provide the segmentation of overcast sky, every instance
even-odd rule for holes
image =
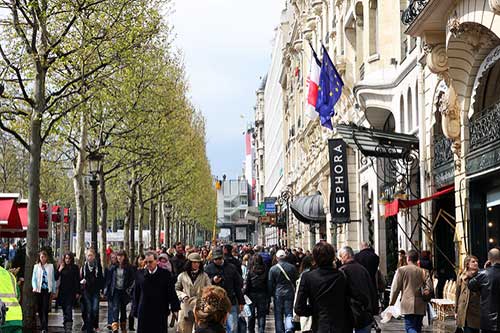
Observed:
[[[213,174],[220,177],[224,174],[231,178],[241,175],[245,152],[243,132],[247,122],[253,121],[253,109],[256,99],[255,92],[260,82],[260,78],[265,75],[270,64],[274,31],[279,23],[281,11],[284,7],[284,0],[174,0],[174,12],[170,20],[174,25],[174,31],[177,36],[174,44],[184,51],[186,69],[191,87],[191,98],[196,107],[201,110],[207,120],[207,148]]]

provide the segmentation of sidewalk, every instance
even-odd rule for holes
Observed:
[[[424,327],[423,332],[444,333],[454,333],[455,329],[454,320],[449,319],[444,322],[439,321],[435,321],[431,327]],[[51,312],[49,315],[49,332],[59,333],[60,332],[64,332],[62,324],[62,310],[59,308],[57,312]],[[401,320],[392,320],[386,324],[379,324],[383,332],[404,332],[404,321],[400,319]],[[107,333],[106,324],[107,326],[107,304],[102,302],[100,303],[99,326],[101,332]],[[78,308],[74,313],[74,321],[73,332],[80,332],[82,324],[81,314]],[[266,332],[270,333],[274,332],[274,318],[272,314],[267,317],[266,326]],[[175,328],[168,328],[168,333],[175,333]]]

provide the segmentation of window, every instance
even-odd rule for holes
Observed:
[[[399,127],[399,131],[402,132],[403,132],[405,128],[404,125],[405,122],[404,117],[405,113],[404,108],[404,99],[402,95],[401,94],[400,101],[400,107],[399,118],[400,116],[399,122],[400,126]]]
[[[245,218],[245,211],[241,210],[240,213],[240,218],[243,219]]]
[[[409,87],[407,94],[408,107],[407,114],[408,114],[407,119],[407,131],[410,132],[413,128],[413,107],[411,90]]]
[[[418,87],[418,82],[416,83],[415,96],[415,110],[416,122],[416,127],[419,127],[419,101],[418,96],[419,92]]]
[[[369,3],[369,55],[375,55],[378,51],[378,17],[377,4],[377,0],[370,0]]]

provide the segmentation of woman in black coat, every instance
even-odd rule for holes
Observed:
[[[61,305],[63,310],[63,323],[65,332],[71,332],[73,321],[72,315],[74,303],[80,292],[80,283],[79,268],[74,262],[74,257],[72,253],[69,252],[64,254],[63,260],[55,273],[56,279],[60,279],[60,282],[58,296],[58,301]]]
[[[295,305],[295,311],[297,315],[307,317],[312,315],[312,331],[320,333],[338,332],[345,333],[352,333],[353,330],[350,318],[350,309],[348,305],[348,288],[347,281],[344,275],[332,265],[335,259],[335,250],[331,245],[325,242],[321,242],[316,245],[313,250],[313,256],[317,269],[302,274]]]
[[[244,294],[248,296],[251,300],[250,308],[252,313],[248,320],[248,329],[249,333],[255,333],[255,323],[257,318],[258,326],[258,333],[265,333],[266,319],[270,297],[267,287],[268,277],[268,270],[260,254],[255,254],[252,258],[244,286]]]

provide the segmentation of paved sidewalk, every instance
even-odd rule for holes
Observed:
[[[424,332],[445,333],[451,333],[455,332],[454,320],[450,319],[444,322],[435,321],[431,327],[424,327]],[[62,324],[62,310],[59,308],[57,312],[51,312],[49,315],[49,332],[54,333],[64,332]],[[386,324],[379,324],[383,332],[404,332],[404,321],[400,319],[401,320],[392,320]],[[100,331],[104,333],[109,332],[106,328],[107,322],[107,303],[101,302],[100,307],[99,324]],[[78,308],[74,312],[74,321],[73,332],[80,332],[82,324],[81,314]],[[272,314],[267,317],[266,326],[266,332],[270,333],[274,332],[274,318]],[[175,333],[175,328],[169,328],[168,333]]]

